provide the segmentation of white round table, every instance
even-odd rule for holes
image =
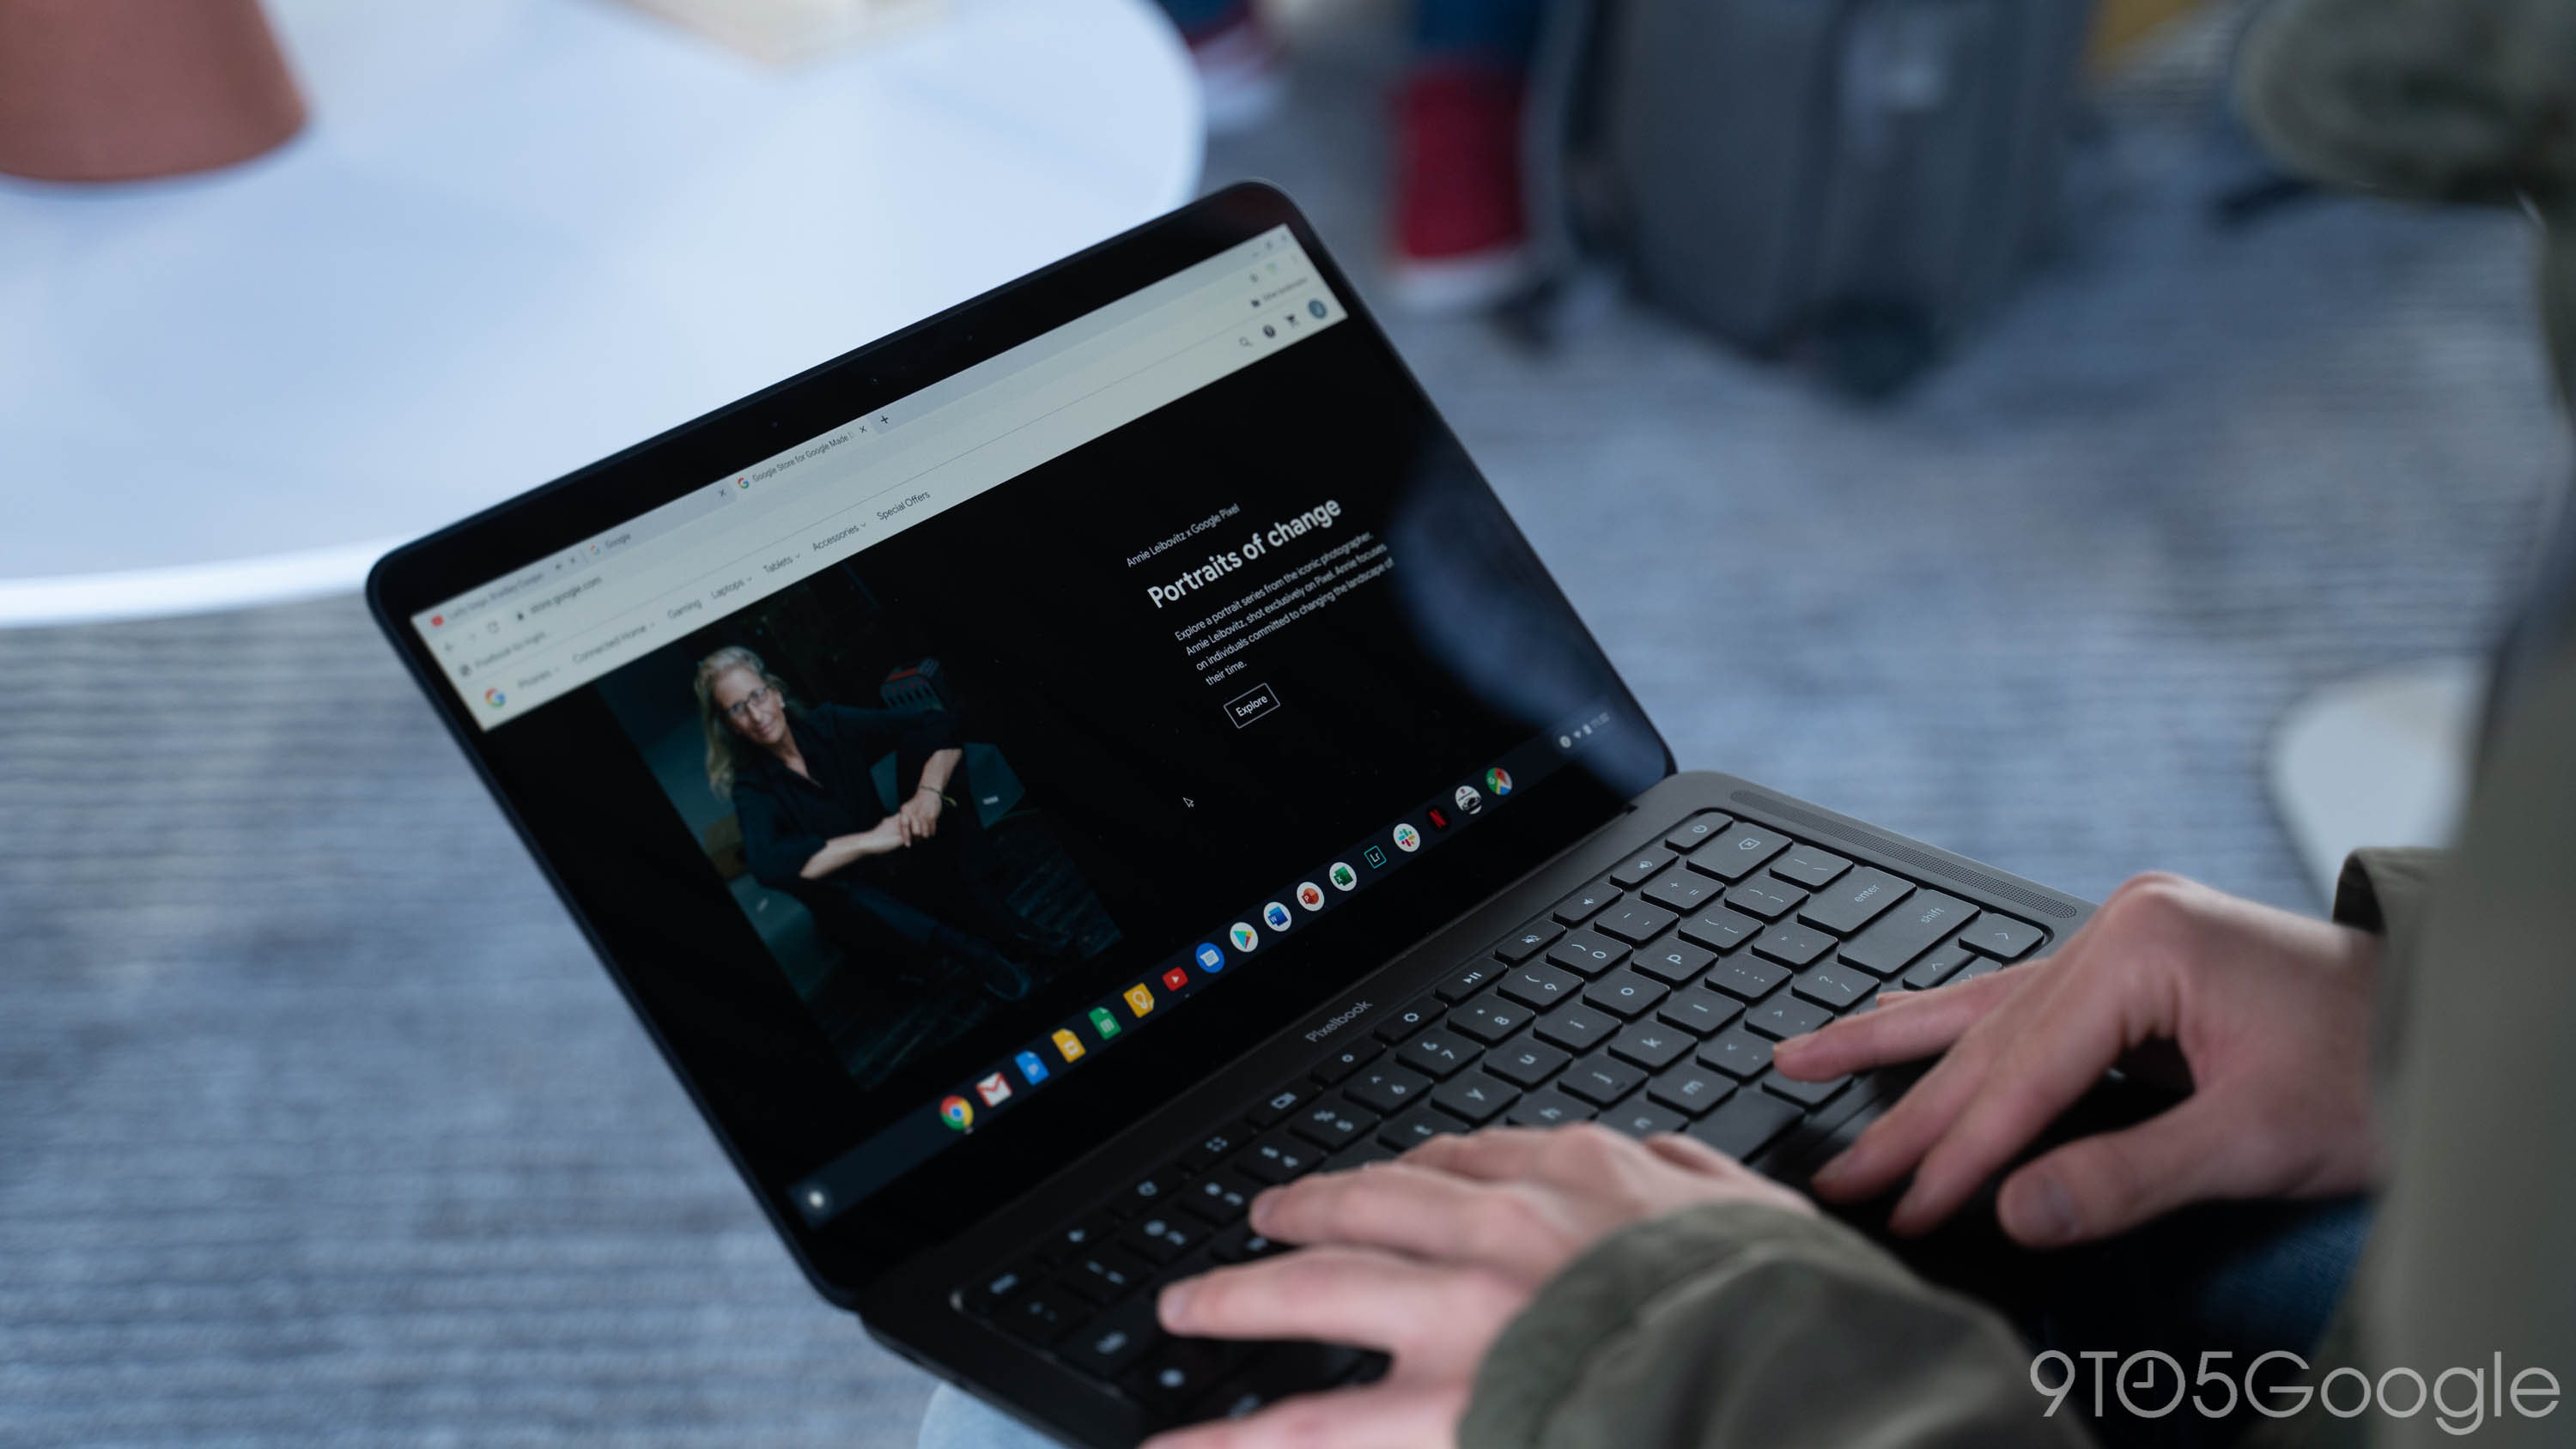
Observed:
[[[1200,100],[1186,53],[1149,0],[957,0],[924,27],[786,69],[770,69],[611,0],[270,0],[270,10],[314,111],[309,130],[275,154],[208,177],[89,189],[0,180],[0,625],[58,623],[231,607],[353,589],[384,549],[668,428],[1184,202],[1198,185]]]

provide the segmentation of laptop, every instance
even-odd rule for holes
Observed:
[[[1338,1345],[1175,1340],[1155,1325],[1154,1289],[1179,1277],[1281,1250],[1248,1227],[1246,1201],[1266,1185],[1391,1157],[1438,1134],[1597,1120],[1625,1133],[1683,1132],[1793,1181],[1903,1087],[1902,1074],[1808,1085],[1770,1070],[1770,1043],[1867,1007],[1882,987],[1930,988],[2045,952],[2088,919],[2088,903],[1732,776],[1683,771],[1304,218],[1276,189],[1239,185],[393,552],[369,577],[372,611],[539,861],[813,1286],[893,1351],[1070,1444],[1105,1446],[1383,1372],[1382,1358]]]

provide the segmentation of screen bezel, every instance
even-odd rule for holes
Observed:
[[[651,816],[664,803],[647,789],[630,801],[567,796],[527,770],[507,768],[409,620],[418,611],[676,498],[729,471],[833,428],[1278,226],[1289,226],[1367,344],[1380,348],[1430,417],[1438,414],[1300,212],[1274,187],[1245,182],[400,548],[379,561],[366,582],[369,607],[493,793],[817,1289],[845,1306],[906,1256],[962,1230],[1012,1197],[995,1162],[932,1165],[816,1229],[787,1205],[787,1186],[830,1155],[829,1106],[851,1092],[793,1054],[739,1050],[740,1027],[808,1032],[788,991],[733,991],[721,1004],[733,1033],[703,1031],[683,1002],[701,1003],[704,983],[680,979],[689,948],[766,953],[722,892],[684,890],[686,831]],[[1454,917],[1615,815],[1628,798],[1569,770],[1564,785],[1478,831],[1475,849],[1438,851],[1418,879],[1420,898]],[[1179,1034],[1155,1048],[1104,1059],[1082,1096],[1103,1124],[1086,1138],[1061,1111],[1024,1112],[1012,1160],[1022,1187],[1063,1168],[1153,1103],[1174,1072],[1211,1069],[1272,1032]],[[1418,916],[1380,954],[1332,974],[1259,977],[1238,987],[1231,1017],[1283,1025],[1429,933]],[[620,919],[608,873],[589,867],[618,855],[672,888],[659,897],[690,917],[649,934]],[[1665,776],[1675,769],[1670,751],[1621,683],[1616,707],[1652,740]],[[548,709],[583,708],[570,698]]]

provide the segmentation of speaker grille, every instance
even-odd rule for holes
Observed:
[[[2065,904],[1990,875],[1950,863],[1915,848],[1862,829],[1846,825],[1758,791],[1737,788],[1729,797],[1737,803],[1760,810],[1815,834],[1829,836],[1904,863],[1918,871],[2021,905],[2035,912],[2062,920],[2073,919],[2078,912]]]

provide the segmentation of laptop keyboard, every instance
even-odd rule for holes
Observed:
[[[1917,991],[1985,974],[2039,950],[2049,932],[1761,825],[1712,811],[1695,814],[1395,1010],[1355,1021],[1335,1047],[1176,1158],[1061,1225],[1026,1253],[957,1291],[958,1306],[1138,1404],[1151,1422],[1170,1424],[1248,1413],[1280,1397],[1373,1378],[1385,1370],[1384,1356],[1332,1345],[1182,1340],[1158,1329],[1154,1301],[1160,1284],[1285,1250],[1251,1230],[1245,1212],[1260,1190],[1307,1174],[1385,1160],[1434,1137],[1500,1123],[1541,1128],[1595,1120],[1635,1136],[1681,1131],[1743,1160],[1802,1136],[1816,1141],[1908,1079],[1792,1081],[1771,1070],[1771,1043],[1868,1008],[1885,984]]]

